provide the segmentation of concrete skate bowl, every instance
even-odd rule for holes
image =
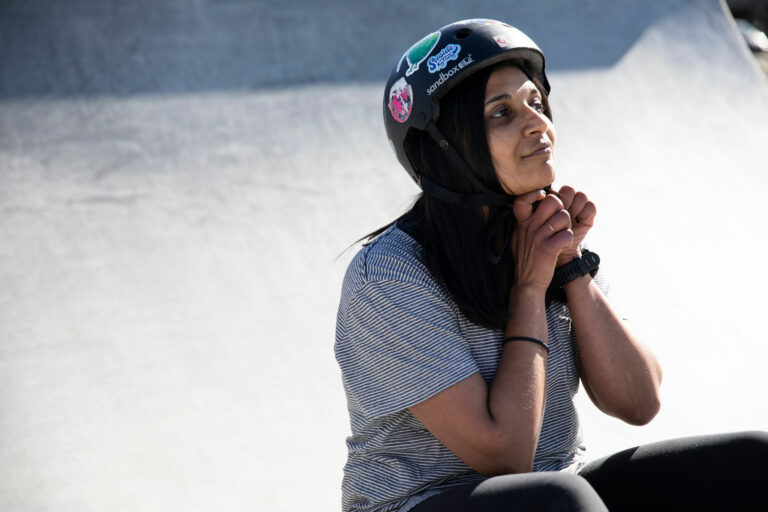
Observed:
[[[547,54],[559,148],[559,181],[584,189],[598,203],[599,217],[590,244],[601,256],[618,304],[658,354],[665,368],[664,409],[652,425],[638,430],[601,417],[582,399],[585,434],[593,455],[664,437],[768,426],[761,393],[768,383],[761,364],[767,354],[758,321],[767,315],[759,257],[768,247],[762,219],[767,102],[766,84],[717,1],[586,2],[577,10],[567,2],[481,2],[470,8],[462,2],[361,4],[290,2],[275,8],[238,1],[74,2],[3,2],[0,6],[0,388],[0,510],[331,510],[338,507],[348,425],[342,388],[332,351],[336,302],[350,243],[405,210],[417,192],[390,152],[382,130],[380,101],[384,79],[407,45],[427,32],[456,19],[487,16],[511,21],[532,36]]]

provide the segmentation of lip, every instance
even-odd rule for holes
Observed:
[[[545,157],[543,156],[549,157],[552,153],[552,143],[541,143],[530,153],[522,157],[522,158]]]

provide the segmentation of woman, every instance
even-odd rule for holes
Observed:
[[[586,195],[566,185],[553,193],[555,134],[548,102],[549,87],[541,51],[525,34],[506,24],[491,20],[464,20],[435,31],[412,46],[398,62],[385,88],[384,117],[388,136],[401,164],[424,191],[413,207],[396,222],[370,235],[368,244],[356,255],[345,276],[337,322],[336,354],[347,395],[352,429],[343,485],[344,511],[555,510],[655,510],[697,504],[757,504],[758,461],[768,455],[768,439],[761,433],[672,441],[586,464],[573,399],[580,382],[598,409],[636,426],[650,422],[660,407],[661,370],[657,361],[608,303],[598,269],[599,257],[583,249],[583,240],[595,222],[596,208]]]

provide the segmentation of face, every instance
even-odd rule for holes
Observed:
[[[488,144],[496,174],[504,190],[509,194],[518,195],[545,187],[553,182],[555,177],[554,162],[554,150],[555,134],[553,125],[544,113],[544,108],[541,94],[537,88],[519,68],[511,66],[504,66],[497,69],[490,75],[486,86],[484,114]]]

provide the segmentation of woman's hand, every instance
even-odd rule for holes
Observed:
[[[566,264],[576,258],[581,256],[579,248],[587,234],[594,224],[594,220],[596,215],[596,207],[583,192],[578,191],[567,185],[560,188],[557,194],[566,210],[570,213],[570,217],[572,221],[571,229],[573,233],[573,238],[571,244],[564,249],[558,257],[557,262],[558,267]]]
[[[532,285],[543,292],[549,286],[556,265],[562,252],[574,244],[574,234],[571,229],[571,217],[562,200],[553,194],[546,195],[542,189],[517,196],[513,204],[513,212],[518,222],[511,241],[511,249],[515,266],[515,285],[520,286]],[[534,212],[534,204],[539,202]]]

